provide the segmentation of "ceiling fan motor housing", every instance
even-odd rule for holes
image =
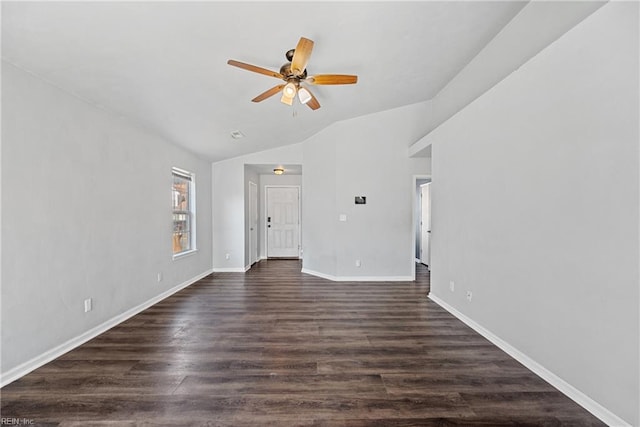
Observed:
[[[285,77],[285,80],[290,80],[288,79],[295,78],[301,80],[305,79],[307,76],[307,70],[305,69],[301,75],[297,76],[294,74],[291,68],[291,64],[290,62],[282,65],[279,72]]]

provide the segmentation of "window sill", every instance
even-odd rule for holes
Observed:
[[[186,251],[176,254],[175,253],[172,257],[173,260],[175,260],[190,256],[194,254],[199,250],[195,249],[191,249],[193,250]]]

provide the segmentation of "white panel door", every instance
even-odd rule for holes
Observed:
[[[431,211],[430,188],[431,183],[428,183],[421,186],[421,263],[430,266],[430,249],[431,227]]]
[[[250,224],[250,265],[253,265],[258,260],[258,189],[256,184],[250,181],[249,186],[249,199],[250,211],[249,216]]]
[[[267,221],[267,257],[288,257],[299,258],[299,187],[266,187]]]

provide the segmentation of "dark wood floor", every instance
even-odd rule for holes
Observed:
[[[417,282],[392,283],[332,282],[300,273],[299,261],[262,261],[246,274],[227,273],[210,276],[2,389],[2,417],[28,418],[36,425],[89,426],[221,425],[238,426],[274,425],[349,426],[577,426],[602,425],[597,419],[428,299],[429,277],[425,268],[419,265]]]

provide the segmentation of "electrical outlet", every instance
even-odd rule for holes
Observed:
[[[90,298],[84,300],[84,312],[86,313],[92,310],[92,299]]]
[[[468,290],[467,289],[466,296],[467,300],[470,301],[472,300],[472,291]]]
[[[163,279],[162,273],[160,272],[158,273],[157,274],[157,282],[161,282]]]
[[[361,267],[361,260],[356,260],[355,262],[355,266],[357,267]]]
[[[451,293],[452,292],[454,292],[454,288],[455,286],[454,281],[450,281],[449,285]]]
[[[230,260],[230,255],[228,252],[226,255],[225,253],[225,258],[226,260]]]

